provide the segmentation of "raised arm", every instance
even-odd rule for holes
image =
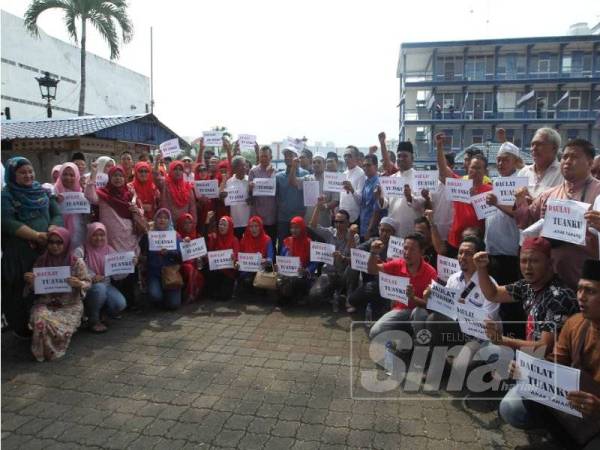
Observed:
[[[443,256],[447,254],[447,245],[445,241],[441,236],[434,221],[433,216],[433,210],[424,210],[424,216],[428,221],[430,225],[431,233],[432,245],[436,253]]]
[[[388,171],[393,168],[393,164],[390,159],[386,144],[386,136],[385,132],[379,132],[378,138],[380,145],[382,156],[382,163],[384,170]]]
[[[97,162],[92,162],[90,175],[85,187],[84,192],[85,197],[91,204],[96,205],[98,204],[98,196],[96,190],[97,165]]]
[[[488,252],[479,252],[474,255],[473,260],[477,268],[479,283],[480,288],[485,298],[494,303],[512,303],[515,301],[513,298],[504,286],[496,286],[489,275],[488,269],[489,261]]]
[[[371,253],[369,258],[368,263],[367,269],[369,274],[373,274],[375,275],[382,271],[384,264],[379,261],[381,261],[379,256],[383,250],[384,245],[381,240],[374,240],[371,245]]]
[[[204,163],[204,155],[205,149],[203,137],[201,137],[199,143],[199,151],[196,160],[197,163]]]
[[[299,164],[299,160],[298,158],[294,158],[291,165],[289,174],[288,179],[288,183],[290,186],[294,186],[295,188],[300,189],[301,187],[301,182],[297,177],[297,172]]]
[[[445,184],[446,178],[454,176],[452,170],[448,167],[445,156],[444,149],[444,141],[445,137],[444,133],[437,133],[435,136],[436,151],[437,157],[437,162],[439,173],[439,178],[441,182]]]
[[[222,139],[223,143],[223,147],[225,148],[227,156],[227,159],[228,161],[231,168],[231,163],[233,156],[232,148],[231,143],[226,139],[228,138],[224,137]]]

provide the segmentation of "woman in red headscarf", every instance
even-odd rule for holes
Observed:
[[[183,304],[190,303],[200,298],[204,285],[204,276],[200,270],[201,266],[198,259],[191,259],[193,260],[183,261],[181,265],[181,271],[184,282],[184,291]],[[176,229],[179,238],[185,242],[189,242],[199,237],[196,229],[196,225],[191,214],[187,213],[180,216],[177,220],[176,225]]]
[[[260,254],[261,262],[261,267],[263,271],[272,271],[272,266],[274,258],[274,250],[271,238],[265,232],[262,219],[258,216],[253,216],[249,218],[248,224],[240,242],[240,252],[245,253],[253,253]],[[238,280],[238,288],[241,290],[248,290],[252,289],[255,273],[253,272],[240,272],[240,276]]]
[[[185,181],[184,176],[184,166],[183,162],[178,160],[170,163],[167,175],[164,177],[159,175],[156,180],[156,183],[159,188],[161,193],[160,202],[160,207],[168,209],[171,213],[172,217],[179,217],[183,214],[190,213],[195,221],[197,220],[196,201],[192,184]]]
[[[218,222],[217,231],[208,234],[207,246],[208,252],[227,250],[232,250],[232,267],[237,260],[239,249],[239,242],[234,233],[234,228],[233,219],[229,216],[222,216]],[[207,282],[214,290],[216,299],[227,300],[231,299],[233,291],[235,279],[237,278],[237,271],[234,267],[225,269],[209,270],[207,274]],[[212,219],[213,214],[209,213],[207,221]]]
[[[160,192],[154,182],[152,172],[152,167],[150,163],[141,161],[135,164],[134,169],[134,180],[127,185],[133,189],[139,202],[144,210],[144,214],[147,220],[152,220],[156,211],[158,208],[160,197]]]

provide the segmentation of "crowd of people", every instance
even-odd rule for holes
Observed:
[[[201,143],[197,157],[177,160],[144,154],[135,163],[131,152],[122,153],[118,162],[106,155],[91,161],[77,151],[71,161],[51,169],[52,183],[39,184],[30,161],[18,156],[5,161],[5,184],[2,190],[2,311],[15,334],[31,340],[32,353],[39,362],[64,356],[72,337],[82,323],[92,332],[100,333],[127,308],[134,311],[146,302],[169,310],[206,298],[227,300],[271,292],[280,308],[315,306],[319,303],[374,322],[368,333],[373,340],[387,331],[401,329],[413,334],[427,328],[434,344],[444,344],[444,337],[461,330],[451,317],[426,309],[434,281],[461,292],[459,301],[484,313],[487,339],[469,339],[452,363],[467,370],[479,348],[495,345],[540,350],[545,357],[581,369],[591,381],[591,389],[569,393],[569,402],[584,415],[574,423],[555,413],[550,415],[583,442],[598,443],[600,406],[600,270],[598,235],[600,229],[598,157],[592,143],[578,138],[563,145],[556,129],[540,128],[531,139],[532,165],[524,165],[519,148],[507,141],[502,130],[498,131],[497,177],[491,177],[485,155],[477,149],[467,149],[462,168],[455,167],[454,155],[444,153],[444,134],[436,135],[438,182],[434,189],[415,190],[414,148],[410,142],[400,142],[395,153],[387,150],[384,132],[365,156],[354,145],[345,148],[342,165],[336,153],[318,154],[291,145],[283,149],[285,170],[274,169],[271,147],[255,145],[256,166],[241,155],[238,146],[223,138],[223,158]],[[587,205],[585,241],[578,244],[540,236],[540,224],[552,200],[573,200]],[[529,401],[511,390],[500,404],[501,417],[516,427],[527,427],[546,422],[550,409]],[[482,220],[472,204],[451,199],[448,180],[471,180],[470,196],[482,195],[492,211]],[[44,269],[71,267],[64,292],[36,291],[36,281]],[[406,299],[389,300],[380,293],[380,273],[409,278]],[[515,190],[512,204],[501,203],[493,188],[494,179],[525,177],[528,184]],[[131,273],[107,276],[106,257],[114,253],[130,255]],[[65,200],[71,192],[81,193],[91,206],[90,213],[62,213]],[[207,252],[190,260],[182,258],[182,248],[203,237]],[[438,257],[455,258],[457,270],[445,280],[438,275]],[[173,247],[161,248],[151,233],[176,231]],[[332,249],[327,262],[313,258],[312,244],[319,242]],[[325,189],[327,172],[344,173],[340,190]],[[198,181],[216,180],[217,195],[204,195],[195,187]],[[381,186],[384,179],[401,178],[401,192],[392,195]],[[307,203],[306,182],[318,182],[319,193],[315,201]],[[251,272],[242,256],[258,253],[258,268]],[[369,254],[364,268],[353,263],[355,249]],[[266,195],[255,195],[270,179],[276,188]],[[211,253],[225,252],[230,261],[210,261]],[[395,238],[402,238],[400,255],[390,251]]]

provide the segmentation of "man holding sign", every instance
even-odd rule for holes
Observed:
[[[252,216],[260,216],[263,222],[265,230],[274,244],[276,242],[277,232],[276,233],[277,223],[277,200],[276,196],[261,196],[252,198],[251,209]],[[254,187],[253,180],[260,178],[265,179],[275,178],[275,169],[271,164],[272,156],[272,152],[271,148],[267,146],[262,146],[258,151],[258,164],[251,169],[248,175],[249,187],[249,191],[252,192]]]
[[[350,217],[350,223],[355,223],[359,218],[362,193],[366,178],[364,171],[358,164],[359,156],[360,153],[357,147],[351,145],[347,147],[344,153],[344,160],[348,169],[344,173],[346,180],[343,184],[343,190],[340,194],[340,209],[346,210]]]

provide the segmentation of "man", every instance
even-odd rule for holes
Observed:
[[[361,195],[360,214],[360,234],[361,240],[366,240],[377,234],[377,226],[381,213],[378,206],[377,190],[379,189],[378,164],[377,156],[373,154],[368,154],[365,158],[363,166],[366,178]]]
[[[424,260],[434,268],[436,268],[437,264],[437,253],[433,245],[432,238],[432,232],[431,225],[429,221],[426,217],[418,217],[414,223],[414,232],[419,233],[424,237],[424,245],[423,256]]]
[[[337,172],[338,170],[338,166],[339,160],[337,154],[334,152],[328,152],[326,156],[326,166],[325,170],[331,172]]]
[[[413,148],[411,142],[407,141],[398,143],[397,154],[397,165],[398,171],[391,176],[395,177],[399,177],[403,180],[404,188],[404,196],[396,196],[384,197],[380,187],[377,191],[379,204],[379,208],[388,210],[388,216],[392,217],[398,225],[397,235],[403,237],[412,232],[414,225],[414,220],[423,215],[423,200],[414,198],[412,194],[411,187],[413,183],[414,174],[413,163]],[[385,139],[386,139],[385,133],[382,132],[378,135],[382,152],[387,151]],[[390,166],[388,161],[384,166]],[[385,157],[389,160],[389,155]]]
[[[309,149],[305,148],[301,151],[299,159],[300,161],[300,167],[310,173],[312,173],[313,159],[313,155],[312,153]]]
[[[232,158],[232,166],[233,176],[227,180],[225,186],[224,199],[232,190],[248,192],[248,177],[245,171],[246,166],[245,165],[246,162],[244,157],[238,155]],[[241,238],[248,223],[248,220],[250,216],[250,207],[247,200],[242,203],[230,204],[230,211],[234,224],[234,233],[236,237]]]
[[[282,248],[284,239],[290,235],[289,225],[292,218],[296,216],[304,217],[305,211],[302,187],[302,179],[308,175],[306,171],[299,167],[298,152],[293,146],[286,146],[283,151],[286,170],[276,174],[277,223],[277,235],[279,248]]]
[[[410,279],[408,291],[408,306],[398,301],[393,302],[391,310],[382,316],[372,327],[368,337],[372,339],[382,332],[399,329],[410,332],[409,321],[424,321],[428,315],[425,310],[426,302],[423,298],[423,292],[437,277],[437,271],[423,260],[424,241],[423,236],[417,233],[413,233],[405,236],[403,245],[404,257],[390,260],[382,264],[379,256],[383,250],[383,242],[376,240],[371,245],[371,255],[368,261],[368,272],[376,276],[380,272],[392,275],[406,277]]]
[[[560,164],[561,176],[565,178],[559,185],[544,192],[536,197],[530,205],[527,196],[527,189],[519,189],[516,196],[516,204],[515,217],[520,228],[525,228],[540,219],[544,217],[547,202],[552,199],[571,199],[593,205],[600,192],[600,181],[592,177],[590,171],[595,154],[594,146],[588,141],[581,139],[576,139],[568,142],[564,148]],[[575,288],[580,277],[583,262],[589,258],[598,258],[598,238],[588,230],[586,236],[586,246],[581,246],[560,241],[556,241],[552,254],[554,269],[570,287]]]
[[[132,154],[128,151],[124,151],[120,157],[120,164],[124,169],[126,182],[131,182],[134,178],[134,164]]]
[[[327,172],[335,172],[338,167],[334,164],[327,164],[325,159],[322,154],[315,154],[312,160],[312,174],[305,177],[305,181],[319,181],[319,191],[324,201],[323,207],[319,208],[318,224],[324,227],[332,227],[332,217],[335,210],[339,204],[339,192],[323,192],[324,180],[324,173],[326,165],[327,165]],[[313,213],[317,206],[306,207],[305,222],[310,223]]]
[[[518,172],[518,176],[524,177],[528,177],[529,192],[533,199],[545,191],[562,183],[563,179],[557,158],[557,154],[561,144],[561,138],[559,133],[555,130],[551,128],[541,128],[536,131],[531,142],[531,153],[534,163],[525,167]]]
[[[343,185],[344,190],[340,194],[340,208],[345,210],[350,214],[350,223],[355,223],[359,218],[362,191],[366,178],[363,169],[358,166],[359,158],[359,151],[357,147],[353,146],[347,146],[344,154],[344,158],[347,168],[344,172],[346,179]]]
[[[600,155],[596,155],[593,162],[591,170],[591,173],[595,178],[600,180]]]
[[[184,181],[188,182],[189,183],[193,183],[195,179],[195,176],[193,170],[193,162],[191,157],[189,156],[185,156],[181,159],[184,165]]]
[[[251,214],[260,216],[263,222],[266,233],[271,237],[273,243],[276,243],[277,205],[277,201],[276,196],[260,196],[251,198],[252,201]],[[270,178],[275,177],[275,170],[271,164],[272,158],[272,149],[268,146],[261,146],[258,152],[258,164],[250,169],[248,177],[250,193],[251,195],[254,185],[253,180],[256,178]]]
[[[580,411],[584,418],[572,416],[522,398],[515,387],[509,391],[500,403],[499,414],[508,423],[517,428],[526,429],[545,426],[554,431],[556,436],[571,444],[575,443],[578,447],[590,450],[600,448],[600,260],[586,260],[583,266],[581,278],[578,282],[577,299],[581,312],[570,317],[565,323],[552,352],[546,359],[564,365],[580,369],[580,390],[567,392],[567,399],[572,407]]]

